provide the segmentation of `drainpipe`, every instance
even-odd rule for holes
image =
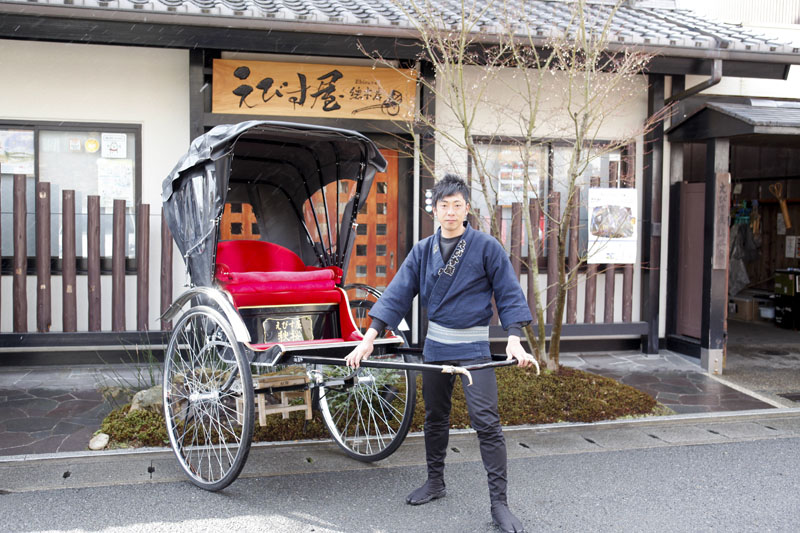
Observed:
[[[706,89],[716,85],[722,80],[722,59],[714,59],[710,78],[696,85],[677,94],[671,96],[665,100],[665,105],[669,105],[673,103],[678,102],[696,94]]]

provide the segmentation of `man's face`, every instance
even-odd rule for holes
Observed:
[[[461,194],[454,194],[440,199],[434,207],[433,212],[440,224],[444,233],[448,233],[459,232],[463,226],[462,225],[469,211],[469,205],[465,200]]]

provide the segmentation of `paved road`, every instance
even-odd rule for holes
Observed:
[[[470,532],[493,531],[488,512],[487,492],[473,434],[453,434],[447,474],[448,497],[422,507],[405,506],[402,498],[424,478],[421,438],[411,438],[388,460],[373,466],[347,460],[328,443],[255,447],[242,478],[220,493],[207,493],[183,481],[174,460],[165,452],[0,462],[0,520],[4,531],[218,532],[223,531],[408,532],[437,531]],[[765,415],[643,421],[628,423],[508,430],[511,504],[532,531],[797,531],[800,514],[800,413],[783,411]]]

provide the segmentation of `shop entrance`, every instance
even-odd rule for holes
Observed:
[[[759,394],[776,404],[796,407],[800,398],[800,216],[800,135],[752,134],[729,137],[729,156],[727,163],[731,181],[727,191],[729,207],[729,231],[727,263],[727,314],[725,322],[724,378]],[[670,278],[677,290],[669,310],[668,339],[672,340],[671,348],[698,356],[704,322],[703,307],[708,305],[708,281],[704,282],[703,256],[709,253],[705,211],[710,159],[707,152],[712,144],[707,138],[672,146],[681,150],[683,158],[680,179],[673,187],[670,225],[673,235],[670,253],[677,255],[670,261],[671,269]],[[703,117],[701,111],[699,119],[712,127],[715,117]],[[789,114],[800,116],[800,107],[790,108]],[[729,121],[727,131],[736,131]],[[794,128],[800,131],[800,119]],[[714,132],[710,126],[705,132]]]

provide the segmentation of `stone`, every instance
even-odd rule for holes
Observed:
[[[131,402],[131,407],[129,412],[140,410],[149,410],[157,412],[162,409],[163,388],[160,384],[151,388],[140,391],[135,394]]]
[[[130,403],[134,394],[129,388],[118,386],[104,386],[99,388],[99,391],[103,399],[113,405],[119,407],[128,403]]]
[[[89,448],[96,451],[104,449],[107,445],[110,438],[108,434],[102,433],[98,433],[90,440],[89,444]]]

